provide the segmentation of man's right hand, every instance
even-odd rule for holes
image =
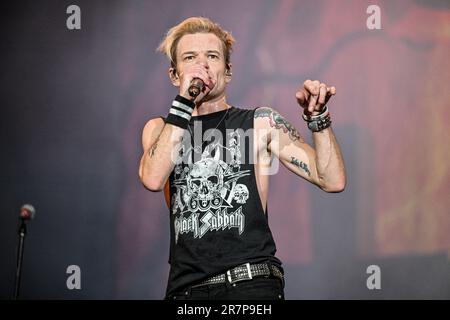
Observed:
[[[208,94],[214,87],[215,83],[210,72],[208,67],[203,64],[197,63],[189,66],[185,66],[183,71],[179,73],[180,81],[180,90],[179,95],[180,95],[187,99],[192,100],[198,105]],[[192,81],[192,80],[196,78],[201,79],[204,84],[203,89],[197,97],[193,100],[188,91]]]

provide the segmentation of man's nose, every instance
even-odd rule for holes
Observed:
[[[205,68],[205,69],[209,69],[209,66],[208,61],[206,57],[202,57],[196,62],[199,64]]]

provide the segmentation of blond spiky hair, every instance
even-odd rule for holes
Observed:
[[[231,33],[223,29],[216,23],[205,17],[192,17],[183,21],[169,30],[157,49],[157,51],[161,52],[167,56],[171,62],[172,67],[176,67],[176,51],[177,45],[182,36],[187,34],[204,33],[213,33],[219,38],[222,43],[225,57],[225,63],[229,65],[231,55],[232,47],[235,41],[235,40]]]

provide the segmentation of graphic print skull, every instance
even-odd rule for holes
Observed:
[[[175,221],[176,239],[177,243],[180,234],[192,233],[195,238],[200,238],[208,231],[217,231],[234,228],[238,229],[240,235],[245,229],[245,217],[242,207],[250,197],[247,186],[242,183],[237,183],[239,179],[250,174],[250,170],[241,170],[241,159],[239,132],[234,131],[227,147],[219,143],[214,143],[205,147],[200,160],[193,163],[178,162],[174,167],[175,177],[173,183],[177,192],[173,192],[171,201],[172,205],[172,214],[176,216]],[[232,161],[228,164],[220,158],[227,150],[232,156]],[[184,156],[192,152],[196,152],[194,148],[181,150]],[[235,210],[231,213],[227,213],[228,209]],[[240,207],[233,206],[233,201]]]

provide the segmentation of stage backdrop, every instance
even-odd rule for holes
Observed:
[[[36,217],[29,224],[23,269],[22,298],[91,299],[162,299],[168,275],[169,215],[162,193],[147,192],[138,179],[138,166],[142,151],[140,138],[143,126],[151,118],[166,115],[172,99],[178,93],[167,78],[168,61],[155,50],[167,29],[190,16],[207,16],[231,31],[237,40],[232,58],[233,78],[228,91],[228,101],[233,105],[248,108],[270,105],[286,117],[310,143],[311,135],[300,116],[300,110],[295,101],[295,90],[307,79],[318,79],[337,88],[337,95],[330,101],[334,129],[343,151],[348,175],[347,189],[341,194],[326,194],[283,168],[271,178],[268,206],[269,220],[286,273],[286,298],[291,299],[316,298],[431,298],[450,299],[449,253],[450,245],[450,115],[449,106],[450,6],[447,0],[346,1],[300,0],[268,1],[253,0],[137,1],[22,1],[16,4],[1,4],[1,109],[0,298],[11,298],[14,281],[18,210],[23,203],[32,203],[36,208]],[[366,285],[369,265],[378,265],[381,271],[381,289],[369,290]],[[80,29],[68,30],[66,9],[73,4],[81,9]],[[72,265],[80,266],[81,289],[69,290],[67,268]],[[375,11],[366,11],[371,4],[380,8],[381,29],[369,29]]]

